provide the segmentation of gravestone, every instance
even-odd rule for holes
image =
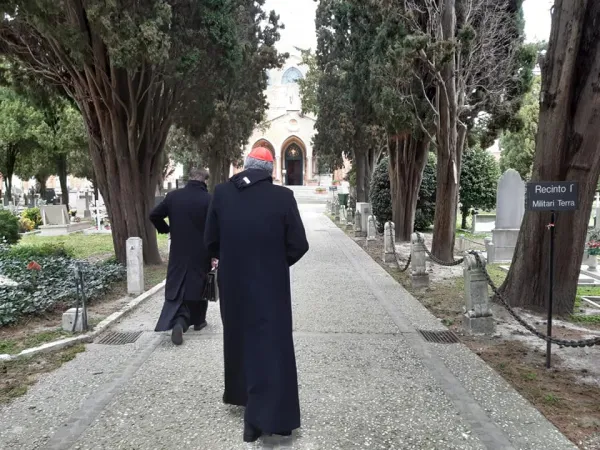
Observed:
[[[352,209],[348,209],[347,214],[347,220],[346,229],[347,231],[351,231],[353,230],[355,225],[354,212]]]
[[[525,210],[525,184],[517,171],[510,169],[502,175],[499,181],[497,191],[497,208],[495,228],[492,232],[494,251],[492,260],[488,254],[488,263],[511,261],[513,256],[521,224]]]
[[[144,278],[143,255],[143,246],[142,239],[138,237],[133,237],[126,240],[127,274],[127,286],[128,294],[133,295],[141,295],[144,291]]]
[[[464,264],[465,300],[465,313],[463,316],[463,326],[466,331],[472,334],[484,334],[489,335],[494,333],[495,329],[495,323],[493,319],[487,279],[485,275],[484,268],[480,267],[475,256],[470,254],[465,256]],[[485,264],[481,255],[482,264]]]
[[[357,202],[356,205],[356,211],[361,213],[361,226],[362,230],[367,231],[368,224],[368,222],[367,224],[369,216],[373,213],[371,211],[371,207],[370,203],[362,202]]]
[[[385,263],[391,263],[396,262],[395,247],[395,223],[390,221],[386,222],[384,230],[384,259],[383,257]]]
[[[358,209],[355,213],[355,221],[354,225],[355,237],[366,237],[366,229],[362,229],[362,220],[361,213]]]
[[[84,219],[91,220],[92,216],[91,215],[90,204],[91,198],[88,192],[85,192],[85,202],[84,215]]]
[[[347,222],[347,214],[346,207],[343,205],[341,205],[340,208],[340,225],[343,227],[345,227]]]
[[[411,284],[413,288],[425,288],[429,287],[429,274],[426,265],[427,257],[424,244],[421,241],[417,233],[413,233],[411,236]]]
[[[86,221],[82,221],[78,223],[71,223],[69,215],[67,210],[66,205],[45,205],[40,208],[43,224],[40,228],[40,236],[52,236],[63,235],[78,231],[82,231],[90,227],[91,223]]]
[[[375,241],[376,239],[376,225],[374,216],[368,216],[367,229],[367,241]]]

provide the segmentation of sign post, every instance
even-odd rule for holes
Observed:
[[[531,182],[527,184],[525,200],[526,204],[526,210],[534,212],[551,212],[551,222],[547,226],[550,232],[549,281],[548,312],[547,333],[548,337],[552,337],[553,303],[554,259],[555,233],[555,220],[557,211],[576,211],[579,207],[579,187],[578,182]],[[551,342],[547,341],[546,364],[546,368],[551,368]]]

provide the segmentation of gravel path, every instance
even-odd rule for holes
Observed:
[[[302,211],[312,250],[292,271],[296,346],[304,427],[290,439],[268,438],[253,446],[241,443],[242,410],[222,405],[222,351],[221,328],[216,304],[209,307],[209,327],[201,332],[188,332],[183,347],[173,348],[167,335],[152,332],[161,304],[161,294],[154,297],[116,327],[118,331],[141,331],[138,341],[125,345],[88,345],[87,351],[55,372],[47,375],[23,397],[0,409],[0,449],[109,449],[146,450],[179,448],[225,450],[250,448],[314,450],[383,449],[484,449],[564,450],[576,448],[478,357],[460,344],[442,345],[425,342],[417,330],[445,330],[443,326],[349,238],[322,214],[323,205],[302,205]]]

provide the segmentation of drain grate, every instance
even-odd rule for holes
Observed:
[[[457,336],[453,332],[449,331],[434,331],[418,330],[422,337],[428,342],[443,344],[454,344],[460,342]]]
[[[95,343],[105,345],[122,345],[134,343],[139,338],[143,331],[138,331],[136,332],[112,332],[105,335],[98,341]]]

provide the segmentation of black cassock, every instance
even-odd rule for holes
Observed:
[[[205,319],[207,304],[201,298],[207,274],[211,267],[211,259],[204,244],[204,235],[206,218],[211,198],[205,183],[197,181],[189,181],[184,188],[168,193],[166,197],[151,213],[150,219],[160,234],[170,233],[171,242],[167,277],[165,289],[165,302],[155,331],[167,331],[173,328],[176,319],[181,316],[186,319],[187,325],[200,325]],[[168,218],[168,225],[163,219]]]
[[[219,257],[219,274],[218,278],[221,312],[224,330],[225,388],[224,403],[246,406],[245,420],[266,433],[287,432],[300,427],[300,411],[298,394],[297,373],[292,332],[292,314],[289,267],[299,261],[309,248],[303,224],[292,191],[286,188],[273,185],[271,175],[263,170],[248,170],[234,176],[229,182],[217,186],[207,220],[205,239],[208,250]]]

